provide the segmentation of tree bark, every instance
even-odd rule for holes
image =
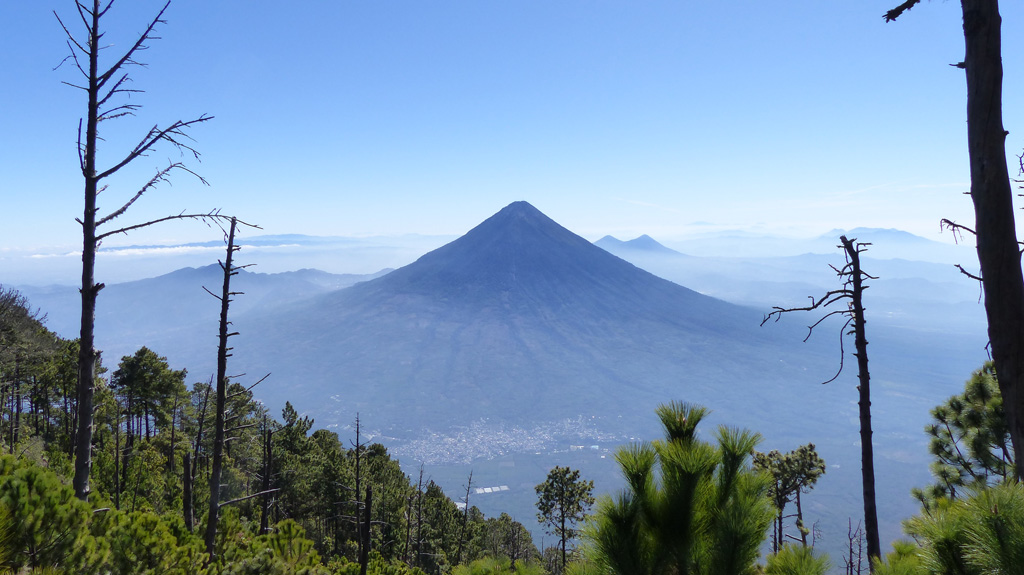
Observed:
[[[1014,466],[1018,479],[1024,478],[1024,279],[1016,234],[1012,192],[1005,155],[1005,132],[1002,120],[1001,20],[997,0],[962,0],[967,90],[967,125],[971,183],[971,196],[975,211],[978,255],[983,282],[990,346],[1014,448]]]

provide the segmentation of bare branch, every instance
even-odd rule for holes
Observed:
[[[840,357],[839,367],[835,375],[828,380],[821,383],[824,385],[833,382],[838,378],[844,369],[845,359],[844,337],[846,328],[854,320],[850,316],[839,333]]]
[[[60,17],[54,9],[53,13],[66,34],[68,38],[69,48],[71,43],[85,54],[89,53],[75,38],[62,21]],[[60,67],[67,58],[64,59],[54,70]],[[75,53],[72,49],[71,55],[73,56]],[[79,68],[81,70],[80,65]]]
[[[967,271],[959,264],[954,264],[954,268],[955,267],[964,275],[970,278],[979,282],[983,281],[982,277],[975,275]]]
[[[78,125],[78,136],[77,140],[80,165],[82,172],[85,173],[86,169],[86,164],[85,159],[83,154],[84,148],[82,145],[81,135],[82,133],[82,120],[80,117]]]
[[[181,150],[188,150],[198,160],[199,154],[195,149],[181,142],[178,138],[190,138],[183,130],[195,124],[211,120],[212,116],[201,115],[199,118],[187,121],[176,121],[167,128],[161,130],[157,127],[152,128],[139,144],[123,159],[116,165],[99,174],[95,179],[99,180],[105,178],[116,172],[132,161],[142,156],[159,141],[167,141]]]
[[[976,231],[966,226],[959,224],[948,219],[945,218],[940,221],[940,230],[948,230],[953,233],[954,241],[958,244],[962,239],[964,231],[976,236],[977,235]]]
[[[777,322],[781,318],[781,314],[796,311],[812,311],[820,308],[829,306],[833,303],[842,299],[852,297],[852,291],[845,289],[827,291],[820,299],[815,300],[814,296],[807,296],[812,301],[811,305],[803,307],[785,308],[774,306],[772,311],[764,317],[760,325],[762,326],[774,317]]]
[[[121,87],[125,82],[130,81],[128,74],[123,74],[109,91],[98,101],[97,106],[101,107],[106,104],[107,101],[116,94],[121,93],[138,93],[143,91],[141,90],[134,90],[122,89]]]
[[[256,493],[251,495],[219,503],[217,507],[223,507],[235,503],[261,496],[276,492],[280,490],[280,488],[275,488]]]
[[[147,191],[151,189],[161,182],[169,182],[167,177],[170,172],[176,168],[180,168],[184,169],[184,165],[180,163],[172,163],[166,168],[157,172],[157,174],[152,178],[127,202],[122,207],[108,215],[98,220],[96,224],[97,228],[121,215]],[[201,181],[205,181],[200,178]]]
[[[134,45],[124,54],[120,60],[97,78],[97,84],[101,89],[111,77],[121,68],[126,64],[133,63],[132,57],[136,51],[143,47],[143,44],[150,39],[152,33],[157,24],[164,23],[162,16],[169,6],[170,1],[168,1],[140,36]],[[109,3],[103,12],[110,7]]]
[[[205,291],[212,296],[219,300],[221,300],[221,296],[216,295],[207,288],[205,286],[201,286],[204,291]]]
[[[241,391],[236,392],[227,396],[228,399],[241,395],[248,392],[268,378],[271,374],[268,373],[253,384]],[[235,375],[230,377],[236,377]]]
[[[886,22],[890,22],[894,21],[904,12],[911,9],[914,6],[920,2],[920,0],[907,0],[896,7],[886,12],[883,16]]]
[[[230,220],[230,216],[221,215],[218,210],[213,212],[197,214],[181,214],[170,216],[115,230],[110,231],[96,236],[96,240],[99,241],[109,236],[117,234],[122,234],[132,230],[143,228],[159,223],[172,220],[192,219],[203,221],[218,219],[226,220]]]
[[[852,312],[849,309],[845,310],[835,310],[826,314],[820,318],[815,323],[808,327],[808,335],[804,338],[804,342],[808,341],[813,332],[814,329],[829,317],[836,315],[848,315]],[[786,311],[792,311],[791,309]],[[849,322],[848,320],[847,326]]]

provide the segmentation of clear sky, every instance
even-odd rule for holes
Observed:
[[[255,0],[174,0],[151,48],[140,55],[149,67],[132,69],[139,116],[105,126],[101,163],[116,161],[151,126],[210,113],[216,119],[192,131],[203,160],[187,164],[211,182],[206,188],[184,173],[142,200],[122,219],[125,224],[172,213],[219,208],[261,225],[267,233],[346,235],[411,233],[461,234],[511,201],[525,199],[567,227],[592,239],[610,233],[626,239],[644,232],[665,240],[707,229],[733,228],[788,234],[819,234],[833,228],[896,227],[938,239],[938,219],[949,216],[973,224],[967,190],[964,74],[949,64],[962,60],[963,43],[959,2],[925,1],[895,23],[885,24],[881,15],[897,0],[692,1],[560,0],[312,0],[290,3]],[[53,70],[68,51],[53,9],[76,31],[82,31],[71,0],[0,3],[3,80],[0,84],[0,251],[77,244],[82,185],[75,149],[77,122],[85,108],[84,92],[60,84],[78,79],[72,65]],[[1005,120],[1011,166],[1024,146],[1024,49],[1021,33],[1024,6],[1008,1],[1004,5]],[[107,20],[111,56],[123,50],[164,2],[119,0]],[[122,204],[151,173],[178,155],[166,147],[139,162],[100,197],[106,212]],[[172,224],[113,243],[217,239],[205,226]]]

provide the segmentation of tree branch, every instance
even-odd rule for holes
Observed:
[[[190,138],[183,130],[195,124],[207,121],[214,118],[205,114],[196,119],[185,121],[176,121],[167,128],[161,130],[156,127],[152,128],[139,144],[123,159],[119,163],[96,176],[97,181],[108,177],[139,157],[145,155],[149,149],[161,140],[169,142],[177,148],[187,150],[196,158],[200,157],[198,152],[190,146],[181,142],[177,138]]]
[[[169,182],[167,175],[174,169],[179,168],[195,175],[195,173],[187,169],[181,162],[172,163],[166,168],[157,172],[157,174],[152,178],[127,202],[119,209],[104,217],[99,219],[96,223],[97,228],[121,215],[147,191],[151,189],[161,182]],[[197,175],[201,182],[208,185],[206,181]]]
[[[954,268],[955,267],[964,275],[976,281],[983,282],[983,278],[979,276],[973,274],[967,271],[959,264],[954,264]]]
[[[97,242],[111,235],[125,233],[129,231],[146,227],[159,223],[172,220],[189,219],[199,220],[208,223],[208,220],[230,220],[230,217],[219,213],[219,209],[208,213],[192,214],[181,214],[169,216],[103,233],[96,236]],[[255,228],[260,229],[259,227],[251,224],[243,224]]]
[[[827,291],[820,299],[815,300],[814,296],[807,296],[812,301],[811,305],[803,307],[788,308],[784,308],[777,306],[773,306],[773,311],[766,315],[763,319],[760,325],[762,326],[766,323],[773,317],[778,321],[783,313],[787,313],[795,311],[812,311],[830,305],[835,302],[852,296],[852,291],[845,289]]]
[[[166,23],[162,18],[163,14],[169,6],[170,1],[168,1],[139,37],[135,44],[124,54],[120,60],[97,78],[97,87],[102,88],[105,84],[120,68],[126,64],[133,63],[132,57],[134,53],[143,47],[144,42],[150,39],[152,32],[158,23]],[[104,8],[103,12],[110,8],[111,2]]]
[[[218,508],[250,499],[261,496],[280,491],[280,488],[274,488],[243,497],[219,503]]]
[[[883,15],[886,22],[891,22],[895,20],[904,12],[911,9],[914,6],[919,3],[920,0],[907,0],[895,8],[888,11]]]

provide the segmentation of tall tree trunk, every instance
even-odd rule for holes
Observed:
[[[361,429],[359,416],[357,412],[355,425],[356,429],[355,456],[355,502],[356,502],[354,515],[356,520],[356,530],[357,534],[362,534],[362,514],[360,513],[361,473],[361,452],[360,437]],[[362,558],[363,550],[363,539],[360,535],[357,539],[357,556]]]
[[[471,471],[468,479],[464,504],[465,505],[464,510],[463,520],[460,532],[458,549],[456,557],[456,564],[462,564],[462,558],[466,534],[468,523],[469,507],[468,503],[472,484],[472,471]]]
[[[193,451],[191,475],[191,480],[194,485],[199,459],[199,451],[202,441],[208,402],[211,387],[207,387],[205,390],[200,411],[199,419],[197,427],[197,432]]]
[[[183,519],[187,530],[191,533],[193,530],[194,522],[193,499],[193,478],[191,469],[192,465],[190,453],[186,452],[183,456],[183,469],[182,473],[183,483]]]
[[[365,504],[361,514],[363,519],[360,525],[359,534],[360,544],[359,553],[360,575],[366,575],[368,566],[371,540],[370,536],[371,532],[371,526],[372,490],[372,486],[367,484],[366,491]]]
[[[119,407],[115,411],[115,421],[114,432],[115,436],[114,479],[114,491],[115,509],[120,510],[120,495],[122,482],[120,475],[120,467],[122,463],[120,437],[120,406],[115,398],[115,404]]]
[[[795,496],[795,500],[797,511],[797,519],[796,523],[799,531],[800,531],[802,546],[806,547],[808,546],[807,539],[807,534],[808,530],[805,528],[803,520],[801,498],[801,488],[798,487]]]
[[[226,365],[228,354],[228,314],[229,304],[231,300],[230,279],[236,272],[232,263],[233,254],[235,250],[234,239],[236,219],[232,217],[228,237],[227,254],[223,265],[224,275],[221,299],[218,356],[217,363],[218,367],[216,387],[216,403],[212,469],[209,482],[210,490],[209,508],[205,538],[206,550],[212,559],[215,554],[215,542],[218,520],[220,497],[220,485],[223,461],[226,393],[227,381]]]
[[[865,320],[862,300],[863,288],[863,277],[860,265],[858,248],[854,241],[842,236],[841,240],[851,264],[852,300],[856,355],[858,361],[860,433],[862,457],[862,479],[863,499],[869,568],[873,571],[874,565],[870,560],[881,556],[876,503],[871,419],[870,378],[868,367],[867,342],[865,332]]]
[[[1005,132],[1002,120],[1001,20],[997,0],[962,0],[963,24],[966,51],[964,63],[967,85],[967,125],[972,197],[976,219],[977,249],[983,283],[991,351],[1013,443],[1015,472],[1018,478],[1024,478],[1024,280],[1016,234],[1012,192],[1005,155]]]
[[[11,419],[11,435],[10,454],[15,453],[15,447],[19,441],[22,406],[20,364],[16,358],[15,367],[15,373],[13,383],[13,391]]]
[[[264,415],[264,456],[261,491],[265,492],[261,500],[261,508],[260,535],[269,533],[269,525],[270,493],[271,475],[273,467],[272,453],[272,432],[267,422],[267,417]]]
[[[89,482],[92,462],[91,446],[94,428],[93,408],[96,365],[98,354],[94,347],[95,306],[98,293],[104,285],[95,283],[96,225],[98,177],[96,171],[96,153],[100,87],[98,67],[99,45],[99,22],[101,11],[99,0],[94,0],[89,29],[89,59],[88,106],[86,122],[86,139],[83,156],[83,173],[85,181],[83,217],[81,221],[83,236],[81,295],[80,344],[78,363],[77,404],[78,424],[75,440],[75,469],[73,484],[76,496],[82,500],[87,500],[90,490]]]

